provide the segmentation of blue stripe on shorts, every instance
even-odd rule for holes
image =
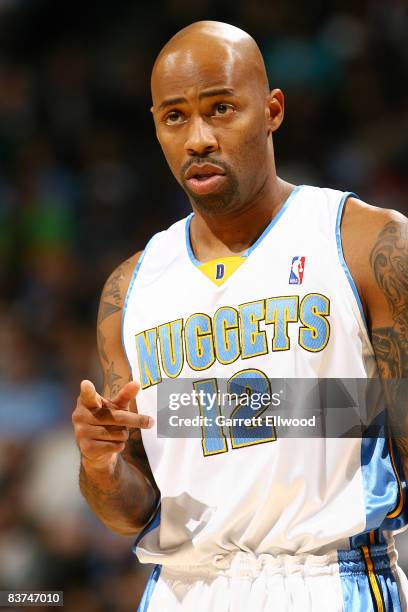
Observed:
[[[384,612],[402,612],[397,583],[391,568],[386,545],[374,545],[367,547],[363,547],[359,549],[343,550],[338,551],[338,557],[339,569],[343,592],[344,608],[345,612],[379,612],[382,604]],[[367,553],[369,557],[369,565],[372,564],[372,572],[369,571],[366,558]],[[367,552],[364,556],[363,548]],[[377,583],[378,589],[374,587]],[[371,572],[371,581],[369,575]]]

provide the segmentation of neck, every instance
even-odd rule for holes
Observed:
[[[274,175],[263,187],[249,205],[235,212],[234,211],[225,215],[206,215],[193,207],[195,213],[190,226],[190,239],[193,251],[197,259],[203,262],[220,257],[241,255],[253,244],[280,209],[294,188],[292,184],[285,182]]]

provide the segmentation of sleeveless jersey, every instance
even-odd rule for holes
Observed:
[[[123,316],[123,345],[134,377],[142,386],[137,398],[138,411],[156,418],[158,389],[170,378],[191,379],[191,383],[216,388],[218,379],[234,382],[255,372],[262,382],[273,378],[372,378],[378,374],[359,296],[343,256],[340,233],[343,206],[350,193],[301,185],[295,189],[256,242],[241,257],[223,258],[202,264],[193,255],[189,234],[191,215],[152,237],[136,266],[126,298]],[[162,499],[154,517],[136,540],[135,550],[140,562],[179,566],[200,564],[235,551],[276,554],[323,554],[334,549],[348,549],[374,542],[379,544],[407,524],[406,487],[395,445],[386,438],[280,438],[277,431],[267,427],[263,436],[252,439],[225,435],[221,425],[210,439],[190,438],[157,437],[156,426],[142,432],[144,447]]]

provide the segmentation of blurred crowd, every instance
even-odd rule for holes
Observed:
[[[272,89],[279,86],[286,95],[286,121],[274,139],[279,175],[290,181],[352,190],[369,203],[408,212],[408,2],[404,0],[377,0],[339,3],[311,2],[289,2],[285,0],[217,3],[209,0],[187,3],[182,0],[163,0],[157,3],[103,2],[89,6],[40,0],[8,0],[0,5],[0,299],[0,589],[65,589],[67,610],[107,612],[134,610],[147,574],[131,553],[131,539],[112,534],[98,522],[79,495],[77,477],[79,460],[69,422],[80,379],[89,378],[101,385],[94,332],[98,298],[107,275],[122,261],[145,244],[150,235],[188,213],[188,202],[169,172],[156,141],[150,112],[149,75],[154,57],[166,40],[182,26],[202,18],[226,20],[252,33],[263,51]],[[408,569],[407,537],[400,543],[402,563]]]

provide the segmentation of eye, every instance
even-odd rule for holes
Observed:
[[[167,125],[175,125],[183,122],[183,114],[179,111],[170,111],[166,116],[164,120]]]
[[[233,106],[231,104],[221,103],[217,103],[214,108],[214,113],[212,113],[216,116],[223,116],[231,114],[235,110]]]

